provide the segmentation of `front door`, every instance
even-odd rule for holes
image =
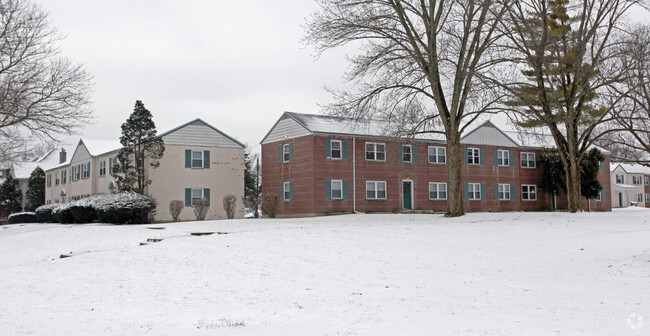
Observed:
[[[403,181],[403,205],[404,209],[412,209],[412,181]]]
[[[623,207],[623,196],[622,192],[620,192],[618,193],[619,199],[619,207]]]

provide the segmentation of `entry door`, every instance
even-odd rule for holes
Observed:
[[[404,209],[412,209],[412,181],[403,181],[403,205]]]
[[[623,193],[621,192],[618,193],[619,199],[619,207],[623,207]]]

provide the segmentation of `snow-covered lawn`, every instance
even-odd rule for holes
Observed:
[[[0,226],[0,335],[591,335],[650,335],[650,210],[628,209],[605,213],[475,213],[453,220],[437,215],[364,214],[315,218],[214,221],[134,226],[33,224]],[[228,232],[206,236],[190,236],[191,232]],[[164,238],[161,242],[141,246],[148,238]],[[60,254],[73,255],[61,260]]]

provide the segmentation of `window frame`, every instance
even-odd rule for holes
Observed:
[[[638,193],[637,196],[637,203],[639,203],[643,202],[643,198],[644,194],[642,193]]]
[[[81,179],[88,179],[90,176],[90,164],[89,162],[87,163],[81,164]]]
[[[60,182],[59,172],[55,172],[54,175],[54,185],[57,186],[61,183]]]
[[[646,193],[645,196],[646,201],[644,202],[650,202],[650,193]]]
[[[428,146],[427,153],[428,158],[427,159],[429,164],[446,164],[446,147],[438,146]],[[432,155],[431,151],[434,150],[433,158],[434,157],[435,158],[435,162],[431,162]],[[442,157],[444,161],[445,162],[438,162],[440,157]],[[440,155],[439,154],[442,149],[443,154],[442,156]]]
[[[99,161],[99,176],[101,177],[106,176],[106,160],[101,160],[103,161]]]
[[[481,155],[480,148],[468,147],[467,149],[466,147],[467,153],[467,164],[470,165],[481,165]],[[471,163],[469,162],[472,161]]]
[[[282,199],[286,202],[291,201],[291,182],[289,181],[285,182],[281,182],[283,183],[283,195]]]
[[[650,177],[644,177],[644,185],[650,185]]]
[[[335,160],[342,160],[343,155],[343,147],[342,140],[330,140],[330,157],[328,158]],[[335,149],[335,144],[338,144],[339,149]],[[335,151],[338,151],[338,156],[334,156]]]
[[[369,200],[386,200],[387,198],[387,185],[386,181],[366,181],[366,199]],[[383,190],[384,194],[383,197],[379,197],[379,185],[383,185]],[[373,197],[369,197],[368,193],[370,190],[369,185],[373,186],[372,190],[374,194]]]
[[[533,169],[536,168],[536,153],[534,152],[521,152],[520,155],[520,164],[521,168]],[[530,164],[531,162],[530,157],[532,154],[532,167]],[[523,157],[526,156],[526,160],[524,161]],[[525,165],[524,166],[524,162],[527,164]]]
[[[503,167],[510,167],[510,150],[497,149],[497,159],[498,165],[496,166]]]
[[[473,201],[478,201],[482,200],[482,192],[481,183],[473,183],[469,182],[467,183],[468,191],[468,200]],[[476,186],[478,186],[478,191],[476,190]],[[475,196],[479,195],[478,196],[478,197]]]
[[[52,178],[51,173],[46,175],[46,185],[47,187],[51,187],[52,185]]]
[[[597,201],[602,201],[602,191],[603,193],[602,189],[601,189],[598,194],[598,195],[593,198],[592,199],[592,200]]]
[[[343,199],[343,180],[338,179],[340,180],[330,180],[330,198],[334,200],[338,200]],[[335,184],[338,184],[339,188],[335,190]],[[340,194],[337,196],[335,196],[335,191],[336,191]]]
[[[286,144],[282,144],[282,163],[287,163],[291,162],[291,143],[284,143]]]
[[[512,193],[511,186],[510,184],[503,184],[499,183],[498,185],[497,183],[497,193],[500,201],[510,201],[512,197]],[[506,188],[507,186],[507,190],[506,192]]]
[[[385,143],[375,142],[366,142],[364,148],[366,161],[386,162],[386,145]],[[378,155],[379,153],[383,154],[383,158],[382,159],[378,159]],[[368,156],[369,153],[372,153],[373,158],[369,159]],[[368,147],[369,145],[373,147],[371,152],[368,148]],[[380,146],[384,149],[381,151],[379,151],[378,148]]]
[[[190,196],[190,205],[193,206],[195,205],[195,200],[199,200],[205,198],[204,191],[206,189],[202,188],[189,188],[191,189]],[[195,191],[200,191],[201,196],[199,198],[195,197]]]
[[[413,161],[413,146],[409,144],[402,144],[401,147],[402,156],[401,158],[401,162],[410,163],[414,162]],[[408,160],[405,159],[408,154]],[[408,148],[408,152],[407,153],[406,148]]]
[[[619,184],[624,184],[624,175],[622,175],[617,174],[616,173],[615,178],[617,184],[621,183]]]
[[[203,150],[191,150],[190,157],[190,168],[193,169],[200,169],[204,168],[204,161],[205,155]],[[200,158],[195,158],[194,155],[196,153],[200,153]],[[195,161],[199,161],[200,159],[200,164],[199,166],[195,166]]]
[[[522,184],[521,187],[521,200],[524,201],[537,201],[537,189],[535,184]],[[531,192],[531,186],[534,190],[534,192],[532,192],[535,198],[530,198]],[[528,188],[526,192],[524,192],[524,188]],[[523,198],[525,194],[527,198]]]
[[[61,184],[64,185],[62,184],[67,184],[67,169],[65,169],[61,171]]]
[[[429,200],[447,200],[448,195],[447,184],[446,182],[429,182]],[[441,185],[444,185],[444,191],[441,191],[440,188]],[[436,191],[432,191],[432,186],[435,186]],[[444,193],[444,198],[439,196],[442,194],[440,193]],[[435,194],[436,197],[432,197],[432,193],[436,193]]]

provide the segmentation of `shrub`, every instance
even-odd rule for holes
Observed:
[[[178,222],[179,220],[180,214],[182,210],[184,207],[184,202],[180,200],[173,200],[172,202],[171,200],[169,207],[170,215],[171,215],[174,222]]]
[[[70,212],[71,203],[64,203],[66,204],[61,204],[57,207],[53,209],[52,214],[53,217],[56,222],[64,224],[70,223],[74,223],[74,215],[73,217],[71,210]]]
[[[242,197],[242,201],[245,206],[252,210],[255,218],[259,218],[259,214],[258,210],[260,205],[261,199],[261,197],[257,195],[247,195],[249,196]]]
[[[51,223],[56,222],[56,221],[53,215],[53,210],[60,206],[58,205],[60,204],[51,204],[47,205],[44,205],[39,207],[35,210],[35,214],[38,222],[43,223]]]
[[[264,193],[262,196],[262,207],[263,213],[272,218],[276,218],[276,210],[279,199],[278,195],[274,193]]]
[[[96,202],[93,206],[97,212],[97,217],[101,222],[117,224],[148,224],[151,220],[155,212],[156,202],[154,198],[132,192],[124,192],[124,193],[101,195],[89,201]]]
[[[208,212],[210,206],[210,202],[208,198],[204,198],[197,200],[193,206],[195,215],[197,220],[204,220]]]
[[[96,210],[92,206],[88,205],[75,205],[70,206],[69,210],[73,218],[73,223],[90,223],[96,220],[97,218]]]
[[[8,224],[29,223],[36,223],[37,221],[36,214],[33,212],[23,212],[19,213],[16,213],[9,215],[8,220]]]
[[[233,219],[234,217],[236,205],[236,198],[233,194],[229,194],[223,197],[223,205],[224,209],[226,212],[228,219]]]

